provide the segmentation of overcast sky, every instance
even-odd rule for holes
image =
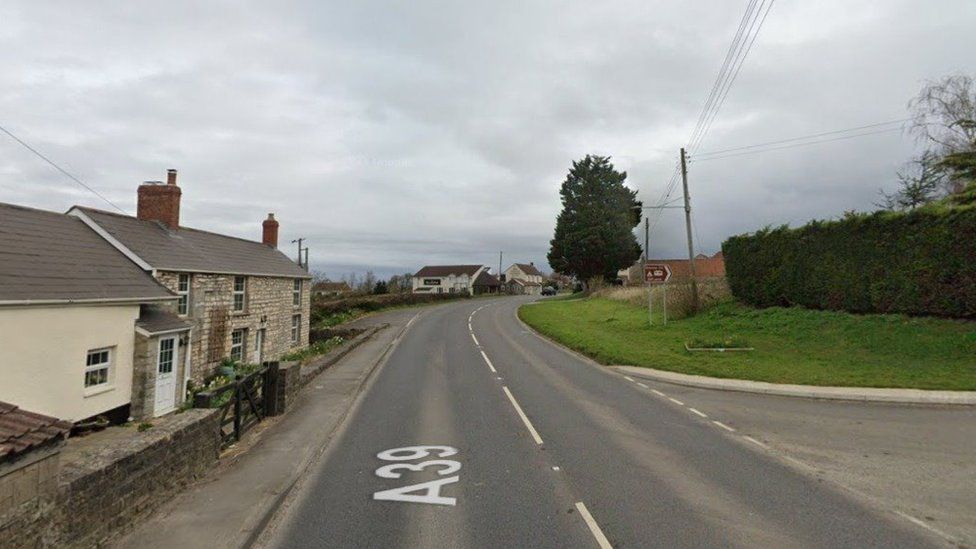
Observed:
[[[260,240],[260,221],[271,211],[280,219],[283,246],[298,235],[308,238],[313,266],[333,277],[370,268],[383,275],[437,263],[497,263],[500,249],[506,260],[544,263],[559,206],[558,190],[572,160],[589,153],[611,155],[647,204],[658,199],[714,80],[747,0],[594,2],[364,2],[3,2],[0,44],[0,123],[127,211],[134,212],[137,185],[144,180],[163,180],[167,167],[180,170],[183,225]],[[778,0],[701,151],[715,150],[903,118],[906,103],[925,81],[956,72],[976,73],[976,3],[971,0]],[[698,247],[713,254],[726,237],[770,224],[797,224],[854,209],[872,210],[879,187],[894,187],[895,173],[917,148],[909,137],[892,133],[844,141],[691,164],[690,178]],[[5,136],[0,134],[0,201],[62,211],[74,204],[111,208]],[[665,212],[652,235],[651,256],[680,256],[685,252],[681,210]]]

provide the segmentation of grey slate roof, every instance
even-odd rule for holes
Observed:
[[[483,265],[447,265],[443,266],[424,266],[413,276],[418,277],[442,277],[452,275],[460,275],[465,274],[472,277],[479,269],[483,268]]]
[[[64,214],[0,203],[0,302],[146,300],[173,298],[173,294],[78,219]]]
[[[132,252],[156,270],[272,276],[296,278],[311,278],[311,275],[278,250],[263,243],[185,227],[170,229],[160,223],[90,208],[76,206],[72,209],[83,213]]]
[[[145,305],[141,307],[139,319],[136,322],[136,326],[151,334],[183,330],[187,330],[192,327],[191,323],[181,318],[174,313],[157,306],[149,305]]]
[[[525,275],[530,276],[545,276],[532,264],[526,264],[516,263],[515,265],[520,268]]]

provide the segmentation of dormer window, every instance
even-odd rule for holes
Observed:
[[[245,311],[246,303],[246,298],[247,282],[246,277],[242,276],[234,276],[233,301],[233,310],[236,312],[241,312]]]

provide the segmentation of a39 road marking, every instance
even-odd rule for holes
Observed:
[[[443,458],[456,455],[457,449],[449,446],[422,445],[394,448],[377,453],[377,459],[396,462],[378,467],[375,472],[378,477],[386,479],[400,479],[405,472],[421,472],[429,468],[439,476],[444,477],[458,472],[461,468],[461,462],[447,459],[432,459],[413,463],[406,462],[423,459],[435,453],[437,458]],[[456,505],[456,498],[441,496],[441,490],[444,486],[459,482],[459,475],[379,491],[373,494],[373,500],[420,503],[452,506]]]

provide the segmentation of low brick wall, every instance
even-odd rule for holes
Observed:
[[[134,426],[113,428],[123,431],[108,431],[70,442],[62,453],[57,492],[53,502],[25,509],[0,528],[0,546],[21,547],[92,547],[101,545],[138,521],[216,465],[219,448],[217,434],[218,410],[190,410],[155,422],[156,426],[138,433]]]

